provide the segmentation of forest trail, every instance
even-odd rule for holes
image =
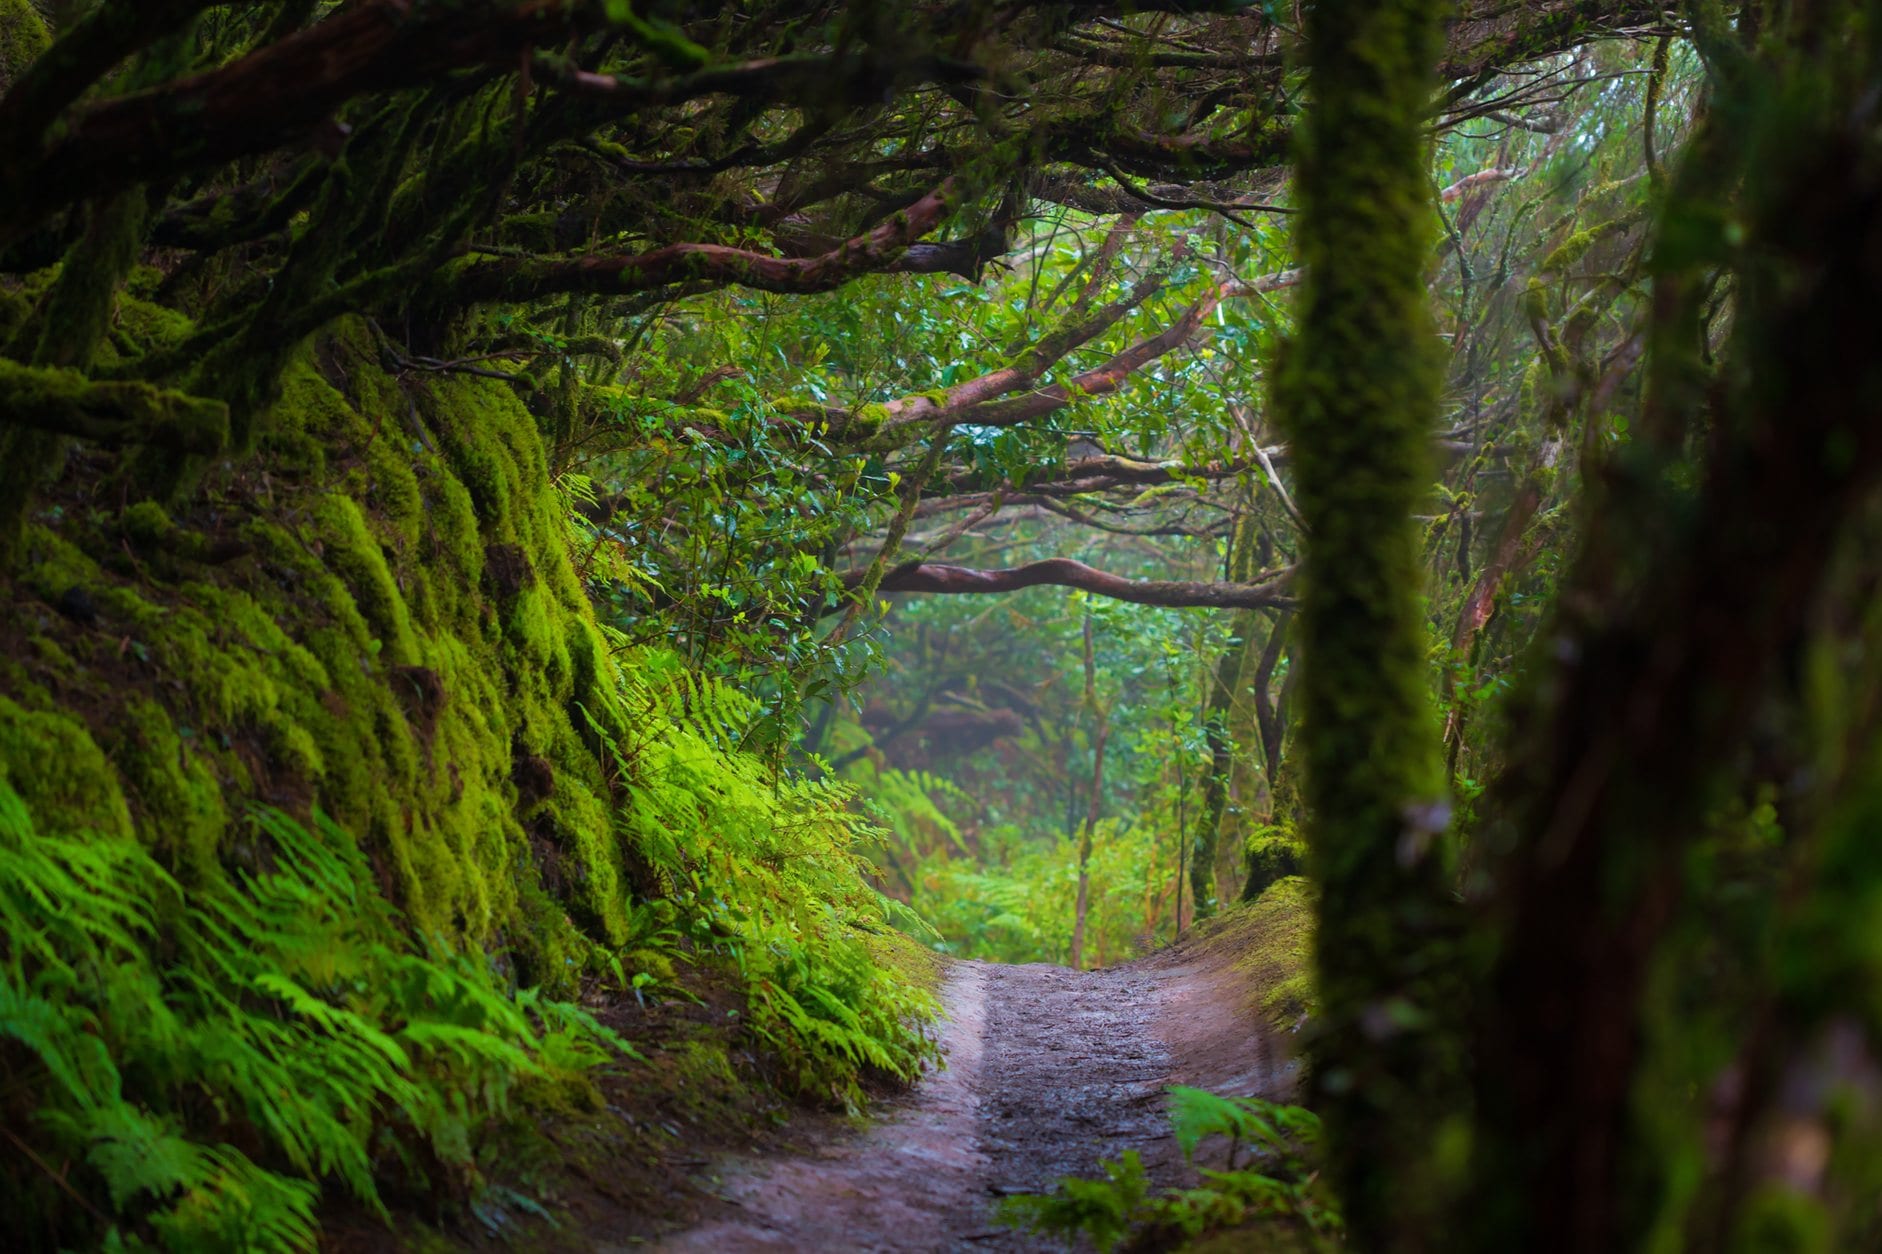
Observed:
[[[946,1068],[931,1074],[864,1132],[831,1138],[794,1157],[767,1160],[735,1159],[721,1165],[721,1213],[655,1247],[667,1251],[805,1251],[899,1254],[934,1251],[1057,1250],[1057,1243],[1011,1231],[992,1222],[992,1209],[1003,1195],[1047,1190],[1059,1176],[1097,1174],[1099,1161],[1136,1148],[1157,1184],[1185,1183],[1186,1170],[1165,1114],[1167,1085],[1183,1082],[1239,1095],[1280,1096],[1291,1083],[1293,1069],[1280,1061],[1248,996],[1247,982],[1221,947],[1169,950],[1123,967],[1086,973],[1049,965],[952,964],[944,990]]]

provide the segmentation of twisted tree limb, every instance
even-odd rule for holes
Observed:
[[[139,382],[94,382],[75,369],[21,365],[0,356],[0,423],[85,439],[110,446],[152,444],[187,453],[212,454],[223,448],[228,436],[229,414],[228,405]]]
[[[1289,568],[1273,572],[1259,582],[1242,584],[1160,580],[1135,580],[1099,570],[1078,561],[1060,558],[1044,560],[1009,569],[982,570],[937,563],[909,562],[884,574],[876,591],[936,594],[999,594],[1037,586],[1062,586],[1132,603],[1177,608],[1252,608],[1292,604],[1288,590],[1294,572]],[[853,571],[843,575],[846,585],[860,584],[865,572]]]
[[[723,285],[737,284],[771,292],[800,294],[830,290],[863,273],[880,270],[902,255],[914,241],[936,227],[964,199],[959,181],[949,178],[933,191],[866,232],[819,256],[791,259],[717,244],[681,243],[634,255],[605,254],[567,259],[505,259],[476,262],[442,278],[433,301],[441,305],[462,305],[496,301],[525,302],[570,292],[615,296],[648,291],[684,282],[707,281]]]

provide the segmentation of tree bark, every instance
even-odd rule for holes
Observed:
[[[1048,559],[1009,569],[981,570],[935,563],[906,563],[885,574],[877,591],[932,594],[999,594],[1042,585],[1069,587],[1125,602],[1179,608],[1252,608],[1289,604],[1290,569],[1274,572],[1260,583],[1212,583],[1181,581],[1133,580],[1098,570],[1072,559]],[[860,584],[861,572],[845,573],[845,584]]]
[[[442,280],[438,296],[447,306],[489,302],[523,302],[568,292],[620,295],[648,291],[679,283],[703,281],[725,285],[736,284],[779,293],[813,293],[838,287],[860,274],[885,269],[917,239],[936,227],[961,201],[961,190],[952,179],[874,228],[816,257],[789,259],[721,245],[682,242],[634,255],[599,254],[564,260],[502,260],[478,263]]]
[[[1084,619],[1083,634],[1086,707],[1093,720],[1093,769],[1088,807],[1079,843],[1077,885],[1069,963],[1074,970],[1081,969],[1089,899],[1089,863],[1092,852],[1096,826],[1102,815],[1104,761],[1109,729],[1108,710],[1099,704],[1096,693],[1095,666],[1091,620],[1088,613]]]
[[[154,444],[187,453],[212,454],[223,448],[228,432],[228,406],[221,402],[197,397],[139,382],[95,382],[73,369],[25,366],[0,358],[0,425],[10,424],[58,436],[71,436],[111,446]]]
[[[1283,363],[1276,405],[1295,454],[1295,496],[1308,529],[1301,593],[1303,744],[1310,817],[1310,859],[1322,902],[1315,946],[1322,1011],[1310,1096],[1328,1126],[1331,1166],[1356,1249],[1413,1252],[1442,1246],[1424,1219],[1435,1211],[1432,1141],[1462,1083],[1451,1040],[1436,1029],[1456,990],[1443,981],[1449,886],[1439,837],[1448,820],[1426,668],[1420,545],[1410,517],[1429,488],[1439,378],[1425,291],[1433,222],[1424,128],[1438,51],[1440,5],[1434,0],[1349,0],[1308,9],[1309,108],[1298,169],[1303,209],[1296,247],[1307,271],[1297,339]]]
[[[1743,237],[1658,258],[1646,413],[1626,458],[1604,468],[1605,491],[1561,597],[1549,672],[1516,722],[1526,729],[1501,796],[1497,963],[1478,1018],[1478,1104],[1472,1249],[1591,1252],[1637,1247],[1663,1202],[1684,1194],[1642,1113],[1643,1006],[1688,879],[1687,860],[1722,798],[1739,795],[1744,751],[1803,665],[1809,619],[1854,512],[1874,502],[1882,474],[1882,366],[1872,348],[1882,329],[1882,262],[1875,243],[1882,210],[1881,150],[1863,104],[1877,69],[1872,43],[1841,38],[1812,47],[1808,22],[1761,45],[1757,62],[1742,48],[1713,114],[1690,145],[1661,216],[1676,225],[1733,202]],[[1735,269],[1739,291],[1731,350],[1716,382],[1702,365],[1700,275]],[[1697,489],[1668,483],[1691,435],[1703,431]],[[1837,886],[1851,900],[1875,901],[1877,863],[1871,855],[1844,872],[1869,878]],[[1816,968],[1828,931],[1806,961],[1822,988],[1836,979]],[[1844,1248],[1825,1226],[1809,1239],[1821,1248]],[[1763,114],[1746,100],[1786,102],[1784,110]],[[1872,964],[1844,987],[1875,979]]]

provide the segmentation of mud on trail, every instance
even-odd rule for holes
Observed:
[[[1136,1148],[1157,1186],[1192,1183],[1166,1117],[1166,1086],[1181,1082],[1237,1095],[1286,1096],[1294,1078],[1251,999],[1247,980],[1220,946],[1169,950],[1128,966],[1090,973],[1043,965],[952,964],[942,995],[949,1015],[942,1037],[949,1064],[884,1109],[868,1131],[826,1137],[806,1151],[783,1159],[735,1159],[720,1165],[717,1214],[654,1245],[668,1251],[816,1251],[823,1252],[1033,1251],[1065,1247],[994,1224],[991,1211],[1004,1194],[1047,1191],[1061,1175],[1097,1175],[1099,1161]]]

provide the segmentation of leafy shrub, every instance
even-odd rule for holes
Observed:
[[[1019,1194],[1003,1199],[998,1211],[998,1219],[1009,1226],[1065,1238],[1088,1237],[1102,1254],[1112,1249],[1149,1217],[1153,1201],[1147,1174],[1136,1150],[1126,1150],[1119,1159],[1101,1162],[1102,1179],[1062,1177],[1051,1194]]]
[[[256,814],[249,869],[184,887],[134,842],[90,833],[41,833],[15,791],[0,777],[0,1056],[6,1078],[4,1122],[16,1151],[0,1172],[6,1214],[42,1217],[27,1242],[161,1245],[176,1250],[300,1250],[314,1245],[316,1198],[332,1177],[382,1216],[381,1183],[426,1184],[474,1201],[482,1184],[476,1155],[484,1132],[524,1089],[585,1088],[584,1072],[626,1044],[577,1007],[506,988],[486,958],[415,943],[400,930],[355,840],[318,816],[311,830],[274,811]]]
[[[1320,1177],[1315,1158],[1320,1137],[1320,1122],[1309,1110],[1255,1098],[1226,1097],[1188,1086],[1171,1087],[1171,1123],[1186,1158],[1192,1159],[1200,1143],[1218,1136],[1229,1140],[1224,1170],[1200,1169],[1201,1186],[1154,1193],[1136,1150],[1102,1163],[1103,1179],[1061,1178],[1052,1193],[1013,1196],[1001,1203],[999,1219],[1010,1226],[1069,1239],[1085,1236],[1103,1253],[1127,1242],[1134,1248],[1167,1248],[1209,1233],[1262,1221],[1281,1223],[1312,1238],[1335,1238],[1344,1230],[1341,1218]],[[1250,1165],[1236,1166],[1244,1147],[1251,1153]]]

